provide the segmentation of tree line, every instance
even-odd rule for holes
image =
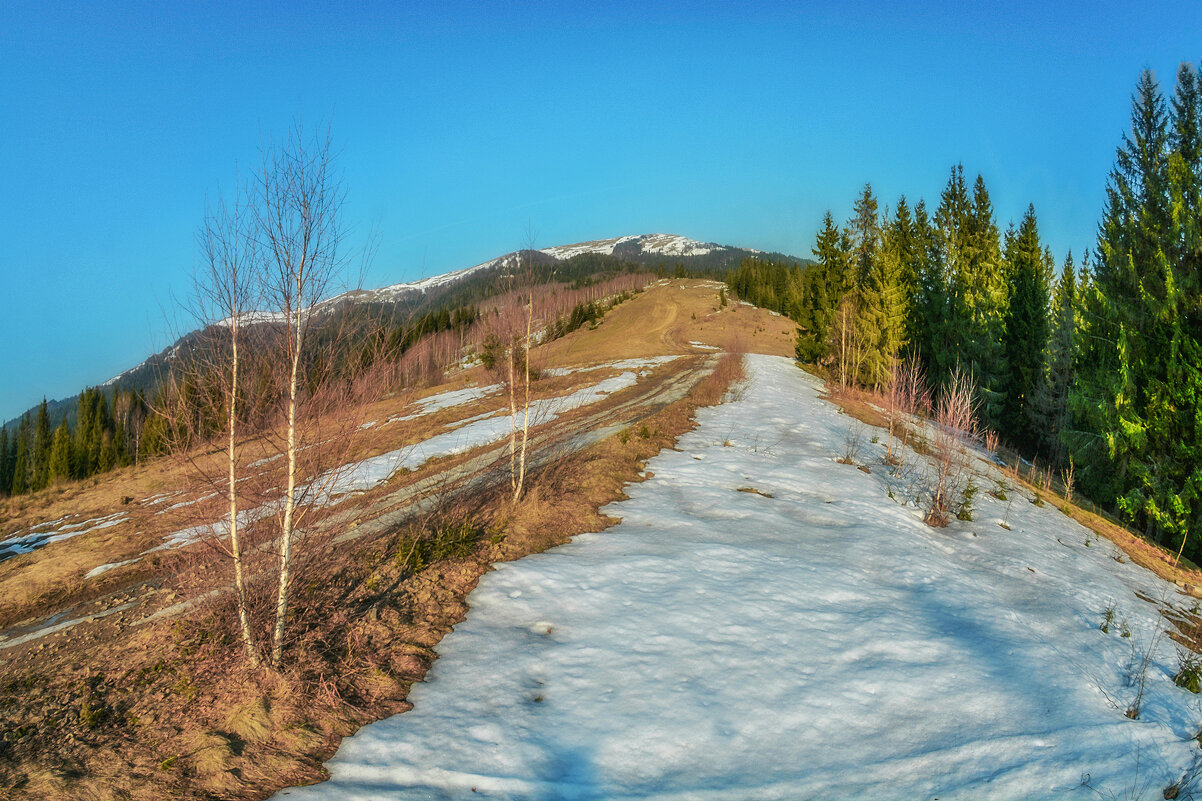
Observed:
[[[138,391],[114,391],[110,394],[99,388],[87,388],[79,396],[74,427],[65,417],[53,426],[45,398],[40,404],[36,416],[27,411],[10,437],[8,428],[0,428],[0,495],[18,495],[36,491],[62,480],[82,479],[120,467],[138,463],[146,454],[144,430],[151,411]]]
[[[863,188],[845,225],[826,214],[812,250],[817,261],[798,275],[787,265],[747,260],[731,277],[730,288],[743,298],[788,315],[799,324],[796,353],[800,361],[825,365],[836,381],[881,389],[887,385],[899,360],[918,363],[936,394],[961,374],[973,377],[980,424],[999,433],[1020,452],[1074,468],[1079,487],[1155,540],[1197,558],[1202,548],[1187,537],[1202,526],[1202,138],[1202,73],[1192,64],[1181,65],[1171,99],[1165,97],[1151,72],[1142,73],[1132,100],[1131,129],[1117,149],[1093,257],[1087,250],[1079,262],[1067,253],[1057,273],[1054,257],[1040,237],[1035,207],[1029,205],[1018,223],[1000,230],[984,179],[967,180],[962,165],[954,166],[934,210],[901,196],[891,210],[881,208],[870,184]]]

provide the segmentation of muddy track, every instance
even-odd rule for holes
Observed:
[[[560,459],[583,450],[638,423],[684,397],[699,382],[713,371],[719,358],[717,354],[683,359],[680,370],[616,393],[616,404],[604,400],[596,410],[587,408],[569,413],[531,433],[527,470],[532,473],[552,465]],[[345,529],[332,540],[337,546],[367,537],[387,534],[451,501],[498,488],[509,480],[508,442],[485,448],[466,460],[331,516],[323,526]],[[160,598],[159,580],[139,580],[93,601],[53,610],[35,622],[22,624],[0,633],[0,652],[36,641],[47,635],[100,620],[116,612],[126,612],[127,626],[136,626],[185,613],[202,601],[224,590],[218,589],[150,611]]]

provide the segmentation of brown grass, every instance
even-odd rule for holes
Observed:
[[[365,723],[408,709],[407,691],[429,668],[437,642],[466,612],[465,597],[492,562],[544,550],[580,532],[602,530],[611,523],[597,509],[622,497],[625,483],[636,480],[648,459],[692,426],[697,407],[717,402],[741,374],[742,358],[731,353],[680,402],[628,420],[629,429],[648,436],[613,436],[534,474],[526,500],[516,506],[496,495],[479,496],[446,506],[412,527],[354,541],[336,548],[313,581],[297,589],[295,635],[284,673],[247,673],[237,654],[228,604],[219,597],[189,616],[134,627],[123,612],[0,655],[0,783],[16,798],[259,798],[285,785],[318,781],[339,740]],[[466,550],[411,571],[397,553],[414,537],[436,538],[441,527],[467,521],[475,533]],[[370,428],[359,443],[364,449],[385,448],[404,428],[383,435]],[[172,590],[139,589],[151,609],[179,601]],[[30,555],[32,564],[49,562],[65,549],[51,547]],[[94,607],[116,604],[136,594],[132,589]],[[151,563],[146,578],[160,577],[164,566]],[[682,359],[663,371],[667,375],[689,363]],[[739,310],[749,323],[757,318],[752,309]],[[394,413],[404,401],[378,407]],[[155,477],[169,487],[171,477]]]

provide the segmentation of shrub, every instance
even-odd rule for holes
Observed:
[[[1202,692],[1202,656],[1187,648],[1177,648],[1178,671],[1174,678],[1174,683],[1195,694]]]
[[[953,501],[962,495],[963,486],[969,475],[970,467],[963,440],[976,432],[976,402],[974,398],[974,383],[971,375],[955,371],[936,404],[932,443],[935,474],[929,492],[925,522],[932,526],[945,526],[949,522]]]
[[[453,558],[465,558],[471,554],[482,535],[481,528],[467,520],[456,523],[446,524],[428,533],[422,532],[402,537],[397,547],[395,558],[398,565],[412,573],[417,573],[436,562]]]
[[[857,422],[852,424],[846,432],[843,453],[837,461],[843,464],[855,464],[858,457],[864,432],[864,427]]]
[[[973,521],[973,500],[978,489],[974,482],[970,476],[961,496],[959,509],[957,513],[957,519],[964,521]]]
[[[91,697],[85,697],[81,702],[79,710],[79,719],[81,724],[88,729],[94,729],[100,726],[104,719],[105,715],[105,709],[102,703]]]

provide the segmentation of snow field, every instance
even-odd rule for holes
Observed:
[[[749,384],[735,401],[698,412],[699,427],[647,464],[653,478],[626,488],[630,499],[605,508],[622,523],[551,551],[494,567],[469,598],[471,613],[438,647],[440,658],[410,696],[414,710],[363,728],[329,761],[330,782],[280,792],[287,799],[766,799],[845,798],[1035,799],[1094,794],[1082,782],[1117,797],[1146,785],[1154,794],[1183,775],[1199,749],[1192,739],[1202,719],[1196,697],[1172,684],[1176,663],[1156,606],[1135,598],[1134,591],[1172,600],[1173,588],[1141,568],[1114,560],[1115,550],[1051,507],[1037,507],[1012,492],[1008,532],[998,525],[1006,504],[979,493],[977,520],[934,530],[921,523],[919,511],[889,501],[884,477],[835,462],[851,420],[818,398],[819,384],[783,358],[749,356]],[[1122,714],[1135,692],[1132,666],[1155,643],[1138,720]],[[1132,635],[1098,630],[1110,602]]]

